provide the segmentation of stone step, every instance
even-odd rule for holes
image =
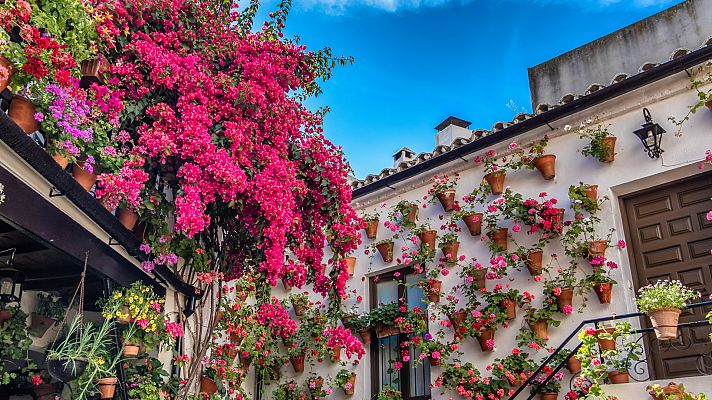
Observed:
[[[662,380],[641,382],[633,382],[626,384],[606,385],[602,386],[604,391],[607,395],[616,397],[620,400],[650,400],[654,399],[648,393],[647,386],[657,384],[664,386],[671,382],[684,385],[686,391],[697,395],[703,392],[709,399],[712,394],[712,376],[701,376],[697,377],[678,378]]]

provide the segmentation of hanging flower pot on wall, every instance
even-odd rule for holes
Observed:
[[[345,260],[346,260],[347,270],[349,276],[353,276],[355,272],[356,261],[357,261],[356,257],[346,257]]]
[[[588,252],[591,259],[595,257],[600,256],[605,257],[605,252],[608,246],[608,242],[605,240],[596,240],[590,242]]]
[[[558,310],[563,313],[566,307],[567,306],[571,307],[573,302],[574,288],[561,288],[560,294],[555,295],[557,302]]]
[[[211,394],[217,393],[218,389],[218,387],[214,380],[208,377],[204,376],[202,376],[200,382],[200,392],[203,393],[210,395]]]
[[[411,204],[403,210],[403,221],[404,225],[408,226],[414,226],[417,218],[418,212],[419,209],[417,204]]]
[[[606,163],[612,163],[615,159],[615,152],[616,136],[610,136],[602,139],[602,145],[606,156],[599,161]]]
[[[475,269],[471,274],[472,279],[473,279],[472,283],[475,287],[475,288],[480,290],[485,288],[486,286],[486,275],[487,271],[483,269]]]
[[[421,243],[421,247],[426,246],[435,251],[436,243],[437,231],[433,230],[426,230],[428,231],[421,232],[418,236]]]
[[[447,316],[452,325],[455,330],[457,331],[462,324],[464,323],[467,316],[466,312],[462,309],[459,310]]]
[[[466,225],[469,231],[472,236],[476,236],[480,235],[482,230],[482,226],[483,214],[481,213],[474,213],[468,214],[463,216],[462,219]]]
[[[597,203],[598,201],[598,185],[587,185],[585,191],[586,195],[592,202]]]
[[[603,333],[612,334],[616,331],[614,327],[610,326],[611,327],[606,327],[596,330],[597,339],[599,347],[602,351],[609,350],[613,350],[616,348],[616,344],[615,340],[599,337]]]
[[[13,75],[15,74],[17,70],[15,66],[8,59],[1,55],[0,56],[0,66],[4,67],[8,72],[5,76],[0,76],[0,92],[7,88]]]
[[[537,276],[542,274],[543,270],[542,266],[543,256],[543,250],[535,250],[527,252],[526,257],[526,266],[529,272],[533,276]]]
[[[546,180],[550,180],[555,178],[555,164],[556,156],[551,154],[547,154],[539,157],[534,160],[534,165],[544,178]]]
[[[502,172],[494,172],[488,174],[484,177],[490,187],[491,193],[495,195],[500,195],[504,190],[504,185],[506,174]]]
[[[580,372],[582,367],[581,361],[580,361],[573,355],[567,360],[566,367],[568,371],[572,374],[576,374]]]
[[[8,116],[28,135],[40,129],[39,123],[35,120],[36,108],[32,101],[22,96],[17,95],[13,97],[8,110]]]
[[[389,263],[393,261],[393,255],[394,241],[388,241],[376,244],[376,247],[382,258],[385,263]]]
[[[440,293],[441,289],[442,281],[435,279],[430,279],[426,284],[426,291],[428,299],[431,303],[435,303],[440,301]]]
[[[436,195],[442,206],[445,212],[449,212],[453,211],[454,207],[455,199],[455,190],[448,190],[443,192],[437,193]]]
[[[87,158],[82,156],[72,167],[72,175],[77,182],[87,191],[91,189],[95,184],[97,179],[97,175],[92,172],[89,172],[88,168],[90,168],[86,162]]]
[[[505,311],[507,320],[513,320],[515,319],[517,314],[516,309],[516,305],[517,305],[515,301],[508,299],[504,299],[499,304],[501,308]]]
[[[595,284],[593,288],[599,300],[600,304],[610,304],[612,300],[612,292],[613,284],[609,282],[607,283],[601,283]]]
[[[353,395],[355,392],[355,385],[357,376],[355,372],[350,375],[352,376],[347,379],[346,384],[343,390],[344,390],[344,394],[348,396]]]
[[[301,373],[304,371],[305,363],[305,358],[303,354],[300,355],[291,357],[290,358],[290,362],[293,368],[295,373]]]
[[[137,213],[129,208],[121,207],[117,209],[116,216],[118,220],[127,230],[132,231],[137,223],[139,217]]]
[[[541,339],[548,340],[548,319],[539,319],[532,321],[527,321],[533,333]]]
[[[500,228],[496,230],[488,233],[488,236],[493,243],[496,248],[503,252],[507,250],[508,244],[508,228]]]
[[[367,220],[366,223],[367,224],[365,230],[366,234],[369,239],[375,239],[377,235],[377,232],[379,224],[379,219],[375,219]]]
[[[449,243],[443,244],[441,247],[442,252],[446,262],[451,263],[455,263],[458,259],[458,255],[459,247],[460,243],[457,241]]]
[[[371,337],[372,333],[371,329],[362,329],[358,331],[359,335],[363,344],[367,345],[371,343]]]
[[[494,351],[494,345],[493,341],[494,341],[495,332],[492,328],[481,332],[477,339],[479,344],[482,352],[490,352]]]

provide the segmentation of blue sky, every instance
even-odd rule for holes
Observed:
[[[355,65],[338,68],[333,78],[324,85],[324,94],[310,102],[310,106],[327,105],[332,109],[325,122],[326,137],[342,147],[358,178],[392,165],[391,155],[404,145],[418,152],[431,151],[435,143],[435,126],[451,114],[473,122],[473,126],[488,129],[497,121],[508,121],[523,109],[531,111],[527,71],[531,67],[660,11],[680,1],[676,0],[294,0],[294,5],[287,23],[286,35],[300,35],[304,44],[311,48],[330,46],[335,53],[355,56]]]

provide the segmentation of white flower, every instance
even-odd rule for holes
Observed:
[[[572,128],[572,126],[567,124],[567,125],[564,126],[564,131],[570,131]]]

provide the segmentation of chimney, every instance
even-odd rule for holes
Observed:
[[[397,168],[401,163],[411,161],[415,158],[415,152],[405,147],[401,149],[393,155],[394,163],[394,168]]]
[[[450,116],[434,128],[438,131],[436,138],[436,145],[439,146],[443,145],[450,146],[453,142],[455,140],[459,138],[465,138],[469,139],[473,133],[469,128],[472,123],[456,117]]]

